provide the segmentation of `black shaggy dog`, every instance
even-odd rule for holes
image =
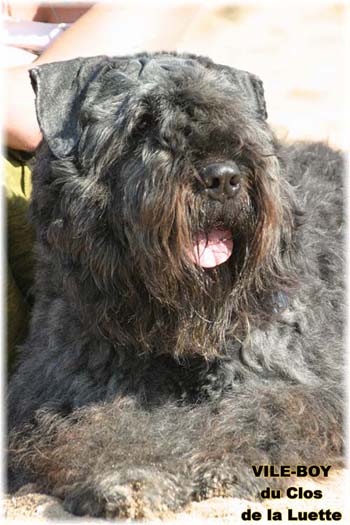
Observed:
[[[120,58],[96,57],[46,65],[30,72],[37,99],[37,112],[43,135],[33,179],[32,219],[37,231],[36,299],[30,335],[22,350],[22,360],[9,386],[10,484],[13,489],[33,479],[42,490],[62,497],[66,509],[78,515],[148,517],[179,509],[192,500],[218,495],[257,497],[267,481],[254,475],[251,465],[342,465],[343,366],[342,201],[342,157],[322,143],[285,147],[277,143],[267,123],[262,83],[256,76],[214,63],[202,57],[161,53]]]

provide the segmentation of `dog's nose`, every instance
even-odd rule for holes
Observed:
[[[237,164],[233,162],[227,163],[214,163],[207,166],[202,173],[202,177],[206,187],[206,192],[211,198],[222,201],[227,198],[234,197],[237,193],[240,187],[241,179],[241,174]]]

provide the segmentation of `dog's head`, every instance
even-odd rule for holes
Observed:
[[[203,352],[203,344],[212,348],[224,340],[227,330],[247,324],[250,319],[268,316],[274,308],[271,296],[290,285],[291,277],[287,265],[292,237],[292,204],[287,184],[281,176],[281,165],[273,136],[266,122],[266,109],[262,84],[256,76],[193,55],[160,54],[119,58],[96,57],[46,65],[30,71],[37,98],[37,114],[43,135],[47,174],[35,177],[34,213],[42,227],[45,221],[44,243],[71,269],[79,268],[83,288],[96,287],[104,302],[104,313],[109,312],[106,332],[115,330],[111,312],[120,312],[121,303],[126,315],[144,316],[156,305],[162,318],[174,324],[174,311],[183,324],[188,321],[192,326],[192,338],[199,340],[202,332],[214,334],[212,344],[208,345],[208,334],[197,344],[199,352]],[[35,197],[44,186],[48,189],[45,204]],[[149,317],[142,330],[153,330],[155,321]],[[190,344],[187,340],[177,344],[180,353]],[[193,335],[196,322],[198,335]],[[111,306],[106,309],[106,297]]]

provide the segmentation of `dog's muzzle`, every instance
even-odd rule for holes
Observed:
[[[224,202],[226,199],[235,197],[239,191],[242,176],[236,163],[232,162],[219,163],[212,163],[205,167],[201,175],[205,186],[205,191],[210,198]]]

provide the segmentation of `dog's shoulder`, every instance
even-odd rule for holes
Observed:
[[[342,190],[344,183],[345,159],[345,155],[340,151],[331,147],[327,144],[323,142],[297,142],[292,144],[282,146],[281,150],[287,169],[287,178],[293,185],[297,186],[301,185],[305,187],[313,188],[314,184],[318,187],[320,192],[324,193],[323,188],[329,186],[329,189]]]
[[[337,150],[322,142],[298,142],[293,145],[283,146],[281,156],[284,161],[287,179],[294,189],[298,205],[304,214],[304,233],[308,232],[307,236],[314,244],[314,237],[326,239],[325,243],[330,246],[335,242],[339,250],[339,243],[342,243],[344,224],[344,192],[345,156],[341,151]]]

